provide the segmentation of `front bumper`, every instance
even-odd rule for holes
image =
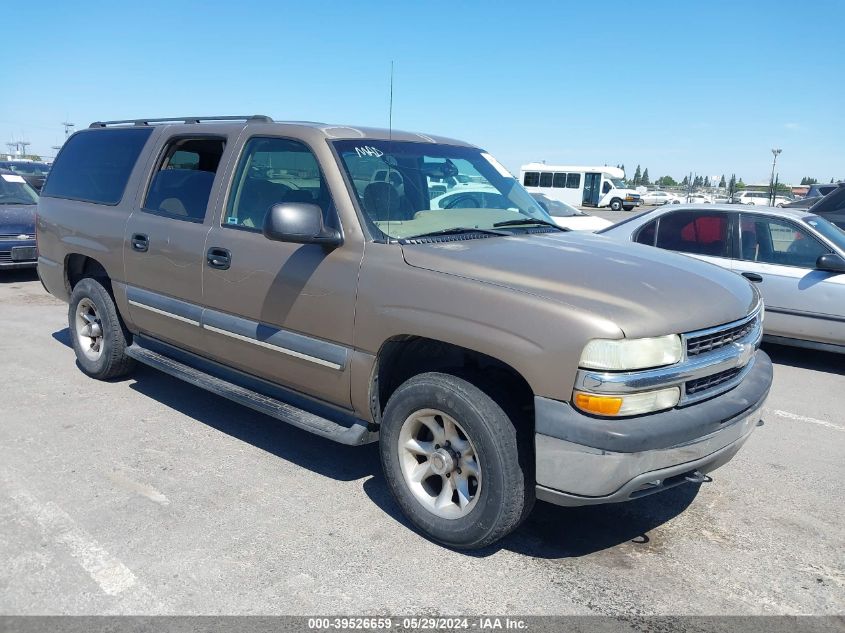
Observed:
[[[705,401],[660,413],[623,419],[599,419],[582,414],[566,403],[535,397],[536,430],[535,434],[537,498],[560,505],[574,506],[625,501],[661,491],[688,481],[700,480],[700,474],[711,471],[728,462],[742,446],[758,423],[772,381],[772,365],[766,354],[758,350],[753,368],[735,388]]]
[[[35,267],[37,263],[36,243],[35,240],[19,240],[9,241],[5,240],[0,242],[0,269],[23,268],[28,268]]]

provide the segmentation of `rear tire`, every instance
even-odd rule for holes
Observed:
[[[391,397],[385,409],[380,430],[380,453],[383,470],[391,493],[407,518],[426,536],[447,546],[459,549],[477,549],[495,542],[514,530],[529,513],[534,501],[534,486],[530,450],[520,438],[520,431],[502,407],[476,385],[456,376],[431,372],[413,377],[401,385]]]
[[[96,379],[106,380],[124,376],[134,368],[134,360],[125,354],[129,335],[120,320],[112,297],[100,282],[92,278],[86,278],[79,281],[74,288],[70,298],[68,316],[71,339],[78,363],[83,372]]]
[[[622,208],[622,201],[619,199],[613,199],[610,204],[610,206],[611,210],[616,211],[620,211]]]

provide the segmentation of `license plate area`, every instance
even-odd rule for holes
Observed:
[[[32,246],[30,247],[15,247],[11,249],[11,257],[12,261],[29,261],[37,259],[36,247]]]

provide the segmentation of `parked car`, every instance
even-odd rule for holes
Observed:
[[[845,185],[845,182],[840,182],[838,183],[817,183],[810,185],[808,190],[804,197],[806,198],[823,197],[835,190],[837,187]]]
[[[532,196],[540,205],[552,218],[557,225],[571,230],[582,231],[596,231],[612,225],[613,223],[605,219],[588,214],[562,201],[550,199],[543,194],[535,193]]]
[[[681,202],[680,198],[669,192],[657,190],[652,191],[648,191],[642,194],[641,195],[641,201],[643,205],[654,205],[658,206],[666,204],[677,204]]]
[[[841,229],[845,230],[845,182],[842,182],[833,190],[823,197],[819,199],[808,209],[808,213],[820,216],[824,218],[837,226]]]
[[[411,523],[429,537],[454,548],[480,548],[506,535],[528,515],[535,497],[565,506],[625,501],[705,478],[703,474],[729,461],[757,426],[772,379],[772,362],[757,348],[762,332],[762,299],[749,281],[686,257],[561,228],[492,155],[462,141],[387,130],[273,121],[268,117],[97,122],[67,139],[45,184],[38,215],[39,273],[47,291],[67,302],[71,341],[81,371],[98,380],[127,375],[137,361],[321,436],[351,445],[377,441],[387,487]],[[509,201],[509,208],[475,208],[468,203],[433,206],[427,183],[458,168]],[[386,167],[402,174],[403,196],[391,182],[366,176]],[[273,169],[251,170],[257,161]]]
[[[802,198],[786,203],[782,205],[783,208],[800,209],[808,209],[812,206],[817,202],[822,199],[823,196],[816,196],[812,197],[806,197]]]
[[[0,271],[13,268],[35,267],[37,262],[35,234],[35,219],[38,194],[28,186],[22,176],[11,171],[0,169]]]
[[[686,199],[687,203],[692,204],[712,204],[712,198],[707,194],[700,192],[694,192],[687,194]]]
[[[24,160],[8,160],[6,161],[0,161],[0,168],[14,172],[23,177],[29,186],[33,188],[36,192],[40,192],[50,168],[48,164],[39,162]]]
[[[733,203],[761,206],[769,206],[771,202],[771,197],[769,193],[764,191],[751,191],[746,190],[733,193]],[[780,207],[792,201],[790,198],[779,195],[775,197],[775,206]]]
[[[687,206],[665,210],[655,210],[600,232],[607,236],[680,252],[712,263],[742,275],[756,284],[764,296],[766,308],[765,335],[767,339],[784,344],[845,353],[845,233],[819,215],[797,210],[757,207],[740,209],[732,205],[715,205],[707,208]]]

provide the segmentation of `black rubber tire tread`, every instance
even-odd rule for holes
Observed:
[[[131,337],[119,317],[113,299],[100,281],[89,277],[81,280],[75,285],[69,301],[68,317],[70,336],[79,366],[88,376],[101,380],[109,380],[127,375],[135,368],[135,361],[124,353]],[[80,348],[76,333],[75,319],[78,303],[87,296],[96,306],[103,332],[103,352],[98,360],[94,361],[87,358]]]
[[[529,513],[534,500],[532,471],[525,472],[525,447],[517,428],[503,408],[481,388],[462,377],[438,372],[430,372],[414,376],[401,385],[392,395],[385,409],[380,430],[380,452],[383,470],[390,491],[405,515],[421,532],[433,540],[456,549],[478,549],[494,543],[515,529]],[[483,474],[481,494],[474,509],[466,516],[459,519],[443,519],[432,514],[421,505],[407,488],[399,466],[397,444],[402,424],[411,413],[422,408],[437,408],[454,417],[471,436],[480,460]]]
[[[621,200],[617,199],[612,199],[610,205],[611,210],[617,211],[621,211],[623,209],[623,205]],[[618,202],[618,208],[614,210],[613,205]]]

